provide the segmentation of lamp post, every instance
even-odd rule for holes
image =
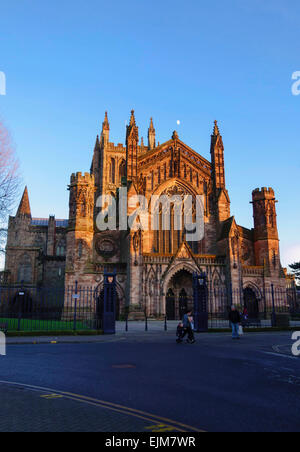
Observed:
[[[201,274],[194,273],[193,276],[194,303],[194,314],[195,330],[198,332],[204,332],[208,331],[208,318],[207,301],[208,301],[207,279],[206,275],[203,271]]]

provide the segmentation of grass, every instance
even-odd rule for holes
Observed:
[[[26,332],[43,331],[73,331],[74,325],[73,321],[44,320],[22,319],[20,323],[20,331]],[[19,320],[15,318],[0,318],[0,324],[6,324],[8,331],[18,331],[18,324]],[[76,324],[76,329],[83,331],[89,329],[85,322],[77,321]]]

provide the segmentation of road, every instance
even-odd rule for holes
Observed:
[[[299,399],[300,377],[300,359],[291,355],[291,333],[253,333],[246,335],[239,341],[233,342],[229,334],[199,334],[196,345],[176,344],[172,332],[164,333],[156,330],[148,333],[137,331],[99,338],[99,342],[83,343],[73,343],[9,345],[6,357],[0,357],[0,394],[1,400],[0,431],[198,431],[240,431],[244,432],[265,431],[300,431],[300,404]]]

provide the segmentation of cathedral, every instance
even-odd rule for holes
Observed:
[[[87,287],[100,294],[103,289],[104,270],[116,271],[118,316],[128,310],[133,318],[139,318],[145,311],[149,317],[157,318],[166,315],[171,319],[181,318],[182,309],[193,302],[192,273],[206,272],[209,296],[216,297],[216,289],[232,293],[236,290],[248,297],[255,299],[258,305],[271,285],[279,289],[285,289],[290,280],[280,263],[279,240],[277,227],[275,194],[272,188],[256,188],[252,193],[254,225],[251,230],[238,225],[231,211],[230,195],[226,187],[223,140],[216,121],[211,135],[210,162],[182,141],[176,130],[167,142],[161,144],[157,142],[153,120],[150,121],[147,145],[141,138],[133,110],[127,127],[125,145],[110,142],[110,124],[106,113],[102,127],[101,136],[97,136],[90,171],[85,173],[78,172],[71,175],[69,186],[69,218],[60,220],[52,216],[46,219],[32,217],[28,192],[26,187],[15,217],[9,217],[9,224],[4,277],[7,285],[23,284],[36,287],[72,287],[77,281],[78,287]],[[171,212],[171,230],[122,230],[117,226],[115,230],[98,230],[96,220],[99,209],[96,201],[100,195],[112,195],[118,205],[120,187],[127,188],[128,196],[143,195],[150,204],[152,195],[202,196],[204,207],[204,237],[198,242],[189,243],[186,239],[186,230],[175,230]],[[132,214],[132,207],[128,206],[128,215]]]

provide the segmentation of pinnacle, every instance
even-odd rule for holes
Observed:
[[[27,186],[26,186],[23,193],[17,213],[17,216],[24,216],[31,217],[31,209],[30,207],[29,198]]]

